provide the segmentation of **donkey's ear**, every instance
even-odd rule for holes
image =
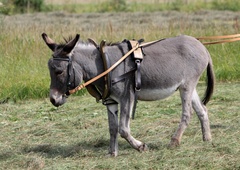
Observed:
[[[76,37],[70,41],[64,46],[63,51],[67,53],[68,54],[71,52],[77,43],[80,37],[80,35],[78,34],[76,34]]]
[[[46,33],[43,33],[42,36],[43,39],[50,49],[53,51],[55,50],[55,48],[57,45],[52,39],[48,37]]]

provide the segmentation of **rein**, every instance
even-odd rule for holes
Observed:
[[[153,41],[145,43],[140,44],[138,43],[128,52],[122,57],[114,64],[108,69],[102,73],[86,82],[82,84],[77,86],[77,87],[73,89],[68,91],[66,94],[69,95],[74,93],[82,89],[90,84],[94,82],[100,78],[106,75],[114,69],[123,61],[132,53],[140,47],[142,47],[153,44],[160,41],[164,40],[165,39],[161,39],[159,40]],[[195,38],[200,41],[203,40],[217,40],[219,41],[206,42],[202,42],[203,45],[219,44],[222,43],[231,42],[240,41],[240,34],[235,34],[233,35],[217,36],[199,37]]]
[[[217,36],[200,37],[196,38],[197,39],[201,41],[202,40],[217,40],[219,41],[206,42],[202,42],[202,44],[206,45],[217,44],[231,42],[239,41],[240,39],[240,34],[233,34],[233,35]]]

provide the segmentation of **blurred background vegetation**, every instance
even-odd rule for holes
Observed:
[[[73,13],[98,12],[146,12],[165,11],[169,10],[182,11],[188,12],[191,11],[195,11],[203,9],[216,10],[221,10],[240,11],[240,0],[153,0],[148,1],[140,0],[141,1],[133,0],[91,0],[87,1],[81,0],[58,0],[60,1],[52,0],[0,0],[0,13],[7,15],[10,15],[18,13],[46,12],[53,11],[60,11],[62,10]]]
[[[42,40],[41,35],[43,31],[47,33],[57,42],[61,42],[65,36],[73,36],[77,33],[81,34],[81,39],[93,38],[98,42],[104,39],[111,42],[134,38],[138,39],[143,38],[148,41],[185,34],[196,37],[201,36],[234,34],[239,33],[240,26],[239,22],[240,0],[86,0],[0,0],[0,88],[0,104],[9,99],[16,101],[24,99],[40,98],[44,98],[48,96],[50,78],[47,66],[47,61],[51,55],[51,51],[47,47]],[[209,46],[207,47],[213,59],[215,72],[217,81],[240,81],[240,57],[239,52],[240,46],[240,42],[229,43]],[[205,80],[205,75],[200,80]]]

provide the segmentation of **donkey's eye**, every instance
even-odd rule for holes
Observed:
[[[64,72],[61,70],[55,70],[55,74],[58,75],[62,74]]]

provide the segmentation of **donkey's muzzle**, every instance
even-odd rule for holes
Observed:
[[[58,107],[62,105],[66,102],[66,98],[67,98],[65,94],[64,95],[59,93],[55,90],[50,90],[50,101],[54,106]]]

